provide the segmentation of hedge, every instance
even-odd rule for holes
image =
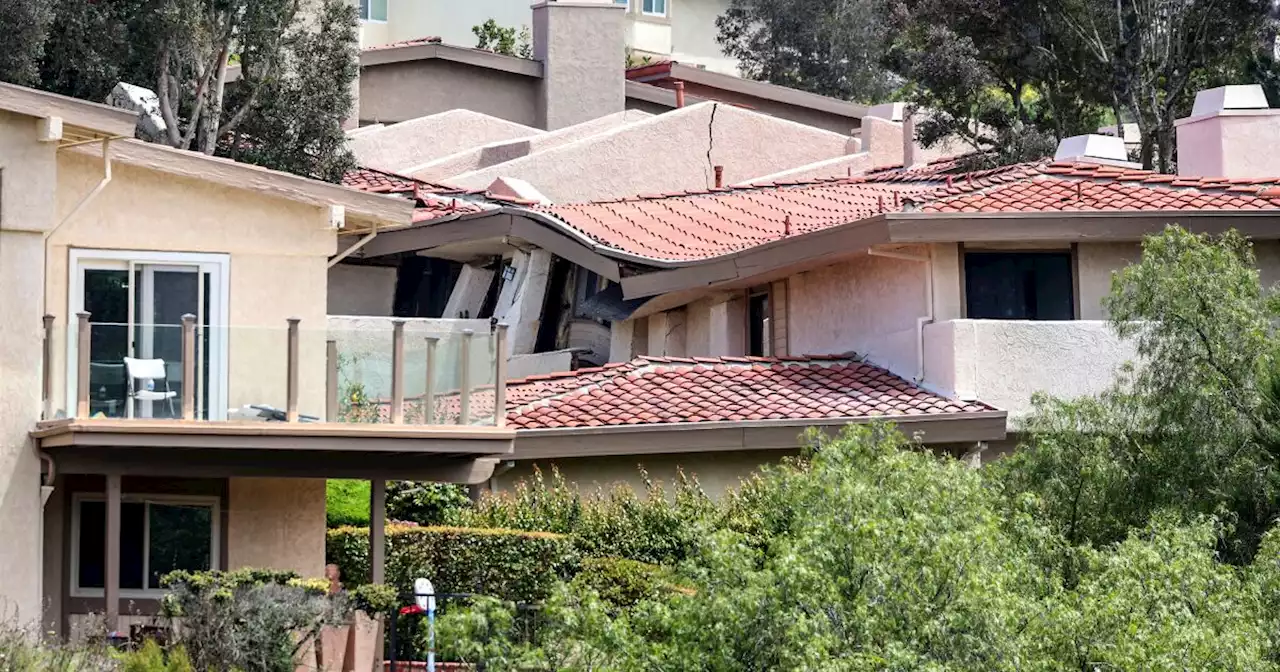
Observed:
[[[480,528],[400,526],[390,524],[386,530],[387,551],[386,581],[401,590],[411,590],[413,579],[422,576],[430,579],[438,592],[483,594],[517,602],[530,602],[546,598],[555,583],[576,573],[579,560],[572,542],[567,536],[553,533]],[[370,582],[368,528],[347,526],[328,530],[326,551],[327,561],[339,566],[345,586],[350,588]]]

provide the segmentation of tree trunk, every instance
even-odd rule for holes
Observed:
[[[212,155],[216,148],[223,108],[226,74],[230,47],[229,40],[223,44],[219,52],[217,68],[211,86],[207,117],[199,147],[200,151],[206,154]]]

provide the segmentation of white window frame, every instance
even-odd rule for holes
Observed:
[[[221,499],[216,496],[197,496],[133,493],[121,495],[121,502],[168,505],[207,506],[211,508],[211,536],[210,569],[215,570],[221,569],[221,551],[219,542],[221,535]],[[79,583],[81,506],[82,502],[106,502],[105,495],[77,491],[72,497],[70,550],[71,556],[69,586],[71,596],[79,598],[104,598],[106,589],[81,587]],[[166,593],[164,588],[156,589],[144,588],[140,589],[121,589],[119,595],[124,598],[158,599]],[[144,540],[143,571],[144,587],[149,571],[149,506],[144,514]]]
[[[210,338],[209,398],[204,400],[208,420],[224,420],[228,409],[229,377],[229,337],[230,255],[224,254],[90,249],[85,248],[73,248],[69,250],[68,276],[66,386],[66,409],[76,408],[77,367],[70,364],[77,361],[77,346],[74,334],[74,316],[84,309],[84,270],[130,270],[130,263],[138,263],[158,265],[199,266],[201,271],[209,271],[213,276],[211,280],[214,296],[205,298],[209,303],[210,324],[199,326],[211,327]],[[129,294],[132,302],[132,286]]]
[[[375,0],[368,0],[367,5],[369,9],[369,16],[364,16],[361,5],[358,1],[357,6],[358,14],[360,14],[359,18],[360,22],[384,24],[388,22],[390,6],[390,0],[386,0],[386,12],[387,16],[381,19],[372,18],[372,13],[373,5]]]
[[[641,14],[648,16],[664,17],[668,17],[669,8],[668,4],[671,0],[638,0]],[[662,11],[652,11],[645,9],[645,5],[657,6],[661,2]]]

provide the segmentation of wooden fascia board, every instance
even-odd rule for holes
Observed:
[[[406,225],[412,221],[413,203],[403,198],[364,192],[261,167],[133,139],[111,143],[111,159],[143,168],[314,205],[343,205],[350,215],[387,224]],[[78,147],[72,150],[92,155],[100,152],[100,147],[91,144]]]
[[[363,258],[376,257],[399,253],[426,250],[452,243],[480,240],[511,235],[512,228],[512,216],[502,212],[494,212],[485,216],[441,222],[429,222],[405,228],[380,233],[361,249]]]
[[[1003,242],[1036,241],[1085,242],[1096,241],[1137,241],[1150,234],[1158,233],[1170,224],[1178,224],[1198,233],[1218,234],[1234,229],[1251,238],[1280,239],[1280,211],[1178,211],[1062,212],[934,213],[893,213],[887,214],[890,242],[908,244],[952,242]]]
[[[78,446],[59,450],[53,456],[59,473],[71,474],[80,473],[96,474],[110,471],[130,476],[222,478],[231,477],[253,477],[407,479],[470,484],[481,483],[491,477],[497,458],[458,457],[424,454],[345,452],[312,453],[307,451],[283,452],[207,450],[174,450],[170,448],[111,448]]]
[[[137,121],[137,115],[126,110],[6,83],[0,83],[0,109],[36,118],[59,117],[67,124],[99,132],[109,136],[133,137]]]
[[[620,271],[618,263],[599,254],[576,241],[556,231],[550,229],[541,223],[516,214],[511,228],[513,236],[524,240],[538,247],[596,273],[601,276],[614,281],[620,281]]]
[[[522,430],[518,432],[512,459],[517,461],[564,458],[784,449],[801,448],[800,437],[808,427],[819,427],[833,435],[846,425],[882,421],[894,422],[905,434],[918,436],[924,444],[943,444],[1001,440],[1006,438],[1007,414],[1001,410],[980,413],[952,414],[945,416],[906,416],[882,418],[853,418],[750,422],[698,423],[547,430]]]

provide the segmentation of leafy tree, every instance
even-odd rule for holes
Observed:
[[[494,19],[488,19],[485,23],[473,26],[471,30],[478,40],[476,48],[491,51],[498,54],[522,58],[532,58],[532,47],[530,34],[527,26],[522,26],[518,31],[513,27],[506,27],[498,25]]]
[[[35,0],[20,4],[29,13],[55,2],[47,31],[35,29],[41,21],[23,19],[18,12],[0,12],[0,31],[31,37],[33,46],[12,52],[39,63],[38,78],[0,65],[0,77],[76,97],[100,100],[121,80],[155,90],[167,130],[166,142],[175,147],[222,155],[335,182],[352,163],[340,127],[353,111],[351,88],[357,74],[356,10],[343,0]]]
[[[889,0],[870,0],[834,3],[823,0],[731,0],[728,9],[716,19],[718,41],[726,55],[738,59],[741,72],[746,77],[834,97],[862,102],[878,102],[887,98],[899,82],[880,62],[888,46],[889,31],[884,19]]]
[[[1277,313],[1275,299],[1262,291],[1250,243],[1234,232],[1213,240],[1172,227],[1144,242],[1142,260],[1114,276],[1111,296],[1104,302],[1114,329],[1134,343],[1142,365],[1119,379],[1114,389],[1097,398],[1069,401],[1041,399],[1025,428],[1031,437],[1025,449],[999,466],[1012,493],[1033,492],[1040,497],[1049,521],[1072,543],[1106,544],[1121,539],[1128,528],[1142,525],[1160,508],[1227,516],[1223,550],[1235,561],[1247,561],[1280,513],[1280,435],[1275,336],[1272,325]]]
[[[0,3],[0,28],[4,29],[5,47],[0,53],[0,80],[26,85],[33,83],[39,77],[38,65],[43,55],[44,45],[49,24],[52,18],[52,0],[7,0]]]

